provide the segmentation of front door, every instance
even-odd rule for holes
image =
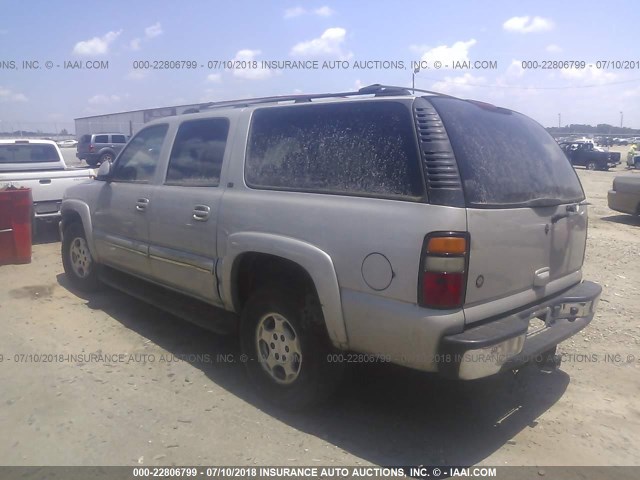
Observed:
[[[93,217],[93,228],[96,247],[101,263],[111,265],[137,275],[146,277],[150,276],[150,270],[148,254],[149,239],[148,216],[153,208],[153,180],[168,127],[164,124],[159,124],[141,130],[127,146],[114,164],[109,181],[105,182],[98,196]]]

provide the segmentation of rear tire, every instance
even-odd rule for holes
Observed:
[[[331,362],[331,354],[336,351],[328,338],[320,305],[316,296],[284,287],[262,287],[251,295],[242,312],[241,325],[241,348],[246,360],[246,367],[249,378],[258,392],[272,403],[289,410],[302,410],[324,402],[334,391],[342,378],[343,368],[340,362]]]
[[[100,285],[98,277],[98,265],[92,257],[86,239],[84,229],[81,223],[77,222],[73,222],[64,229],[61,251],[64,270],[67,277],[73,286],[79,290],[85,292],[92,292],[97,290]]]

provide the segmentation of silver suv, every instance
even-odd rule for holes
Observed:
[[[587,209],[580,181],[560,148],[541,126],[522,114],[484,103],[425,92],[415,95],[402,88],[374,85],[355,92],[255,99],[204,105],[199,113],[159,119],[137,133],[113,164],[103,163],[95,181],[68,189],[62,205],[62,256],[67,277],[78,289],[93,290],[102,281],[218,332],[239,331],[249,377],[268,398],[288,408],[300,408],[325,398],[337,384],[343,364],[354,361],[386,361],[459,379],[476,379],[537,362],[547,366],[556,364],[555,346],[591,322],[602,288],[581,278],[587,232]]]

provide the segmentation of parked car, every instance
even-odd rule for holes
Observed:
[[[634,215],[640,215],[640,176],[636,175],[625,175],[614,178],[612,189],[608,193],[608,204],[611,209],[619,212]]]
[[[93,166],[109,161],[113,161],[116,156],[122,149],[127,141],[127,136],[120,133],[101,133],[97,134],[92,134],[82,135],[77,146],[77,150],[76,157],[87,162],[88,165]]]
[[[73,139],[66,139],[68,140],[64,140],[56,142],[59,147],[62,148],[70,148],[77,147],[78,143],[78,141]]]
[[[0,140],[0,186],[11,185],[18,187],[31,188],[34,207],[34,229],[38,227],[36,221],[54,221],[59,219],[61,204],[64,190],[68,187],[88,180],[96,173],[91,169],[71,169],[67,168],[60,151],[55,142],[47,140],[11,139]]]
[[[561,143],[560,146],[569,160],[574,165],[583,166],[590,170],[607,170],[621,163],[619,152],[607,152],[596,146],[591,142],[583,141],[571,142]]]
[[[137,133],[114,162],[103,162],[95,181],[68,189],[62,207],[62,260],[69,282],[80,290],[93,291],[103,282],[218,332],[239,331],[243,358],[251,381],[267,398],[287,408],[301,408],[325,398],[334,389],[346,362],[384,361],[467,381],[519,368],[536,360],[547,369],[559,366],[556,346],[591,322],[602,288],[581,278],[587,231],[587,208],[580,181],[564,154],[544,128],[524,115],[488,104],[433,94],[413,95],[405,88],[374,85],[356,92],[267,98],[210,104],[199,113],[156,119]]]

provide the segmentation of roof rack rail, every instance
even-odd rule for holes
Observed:
[[[283,102],[288,101],[298,103],[310,102],[315,99],[332,98],[349,97],[365,95],[384,96],[399,95],[410,95],[415,91],[437,95],[446,96],[451,96],[437,92],[390,85],[374,84],[352,91],[335,93],[313,94],[303,94],[276,96],[263,97],[243,99],[205,103],[200,105],[198,109],[189,109],[187,113],[195,113],[204,109],[223,108],[233,107],[234,108],[241,108],[253,105]]]

